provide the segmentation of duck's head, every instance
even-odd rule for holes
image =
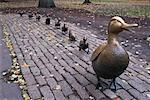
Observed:
[[[137,27],[139,25],[137,24],[129,24],[124,21],[121,17],[117,16],[113,17],[112,17],[109,23],[108,28],[108,33],[115,34],[117,34],[123,31],[124,30],[131,31],[127,28]]]

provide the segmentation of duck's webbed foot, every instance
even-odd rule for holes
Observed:
[[[113,79],[112,80],[108,88],[112,90],[112,91],[116,91],[116,85],[115,78]]]
[[[104,89],[100,83],[99,81],[97,85],[96,84],[96,89],[99,89],[101,91],[105,90]]]
[[[98,82],[96,86],[96,89],[100,89],[98,90],[103,91],[105,90],[103,86],[101,85],[101,81],[99,77],[97,75]]]

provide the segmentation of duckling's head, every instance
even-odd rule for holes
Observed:
[[[117,34],[123,31],[124,30],[130,31],[128,29],[128,28],[135,27],[139,26],[137,25],[139,24],[129,24],[125,23],[125,22],[121,17],[117,16],[113,17],[112,17],[109,23],[108,28],[108,34],[111,34],[109,33],[113,34]]]
[[[87,37],[85,35],[83,38],[83,39],[84,44],[87,40]]]

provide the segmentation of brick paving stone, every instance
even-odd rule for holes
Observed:
[[[39,75],[41,76],[36,76],[35,79],[36,79],[38,84],[42,86],[43,85],[47,84],[46,80],[45,80],[44,76],[43,76]]]
[[[92,67],[91,66],[87,68],[87,71],[93,74],[95,74],[95,73]]]
[[[48,47],[50,48],[48,49],[51,54],[57,53],[56,52],[52,47]]]
[[[24,59],[22,53],[20,53],[21,51],[18,53],[16,53],[18,60],[19,59]],[[14,51],[16,52],[16,50]]]
[[[75,70],[79,72],[79,73],[83,75],[87,74],[87,71],[79,65],[78,65],[74,67]]]
[[[45,56],[41,57],[40,58],[44,64],[50,63],[49,62]]]
[[[131,79],[136,82],[141,84],[145,82],[136,76],[133,77]]]
[[[148,92],[144,92],[143,95],[146,96],[149,100],[150,98],[150,91]]]
[[[74,84],[72,83],[76,82],[76,80],[73,76],[66,72],[67,73],[63,74],[63,76],[69,84]]]
[[[58,73],[63,74],[67,71],[63,70],[66,68],[62,67],[58,69],[57,68]]]
[[[86,87],[89,92],[93,95],[96,100],[100,100],[104,98],[106,98],[106,97],[101,91],[96,89],[96,87],[92,84],[88,85]]]
[[[70,67],[65,67],[65,70],[69,72],[69,73],[73,75],[77,74],[77,73],[74,69],[69,66]]]
[[[30,68],[33,75],[36,76],[41,74],[39,68],[37,67],[32,67]]]
[[[119,76],[121,79],[128,80],[131,78],[125,74],[128,72],[125,72],[123,73]]]
[[[59,53],[59,52],[55,53],[54,54],[55,59],[57,57],[58,60],[62,59],[62,58]]]
[[[52,59],[50,61],[53,66],[60,66],[60,65],[56,60]]]
[[[94,84],[97,84],[98,80],[97,82],[97,78],[92,74],[89,73],[85,74],[85,76],[88,80]]]
[[[73,94],[69,96],[69,100],[81,100],[80,97],[74,94]]]
[[[41,50],[43,53],[47,53],[49,51],[43,46],[41,49]],[[46,43],[45,41],[44,43]],[[42,44],[43,44],[43,43],[42,42]]]
[[[51,77],[51,74],[47,68],[45,68],[41,69],[41,71],[42,75],[46,77],[47,78]]]
[[[41,62],[40,60],[36,63],[39,68],[40,69],[46,68],[45,67],[45,66],[42,62],[42,60]]]
[[[88,68],[88,65],[84,62],[81,60],[76,61],[84,68]]]
[[[127,70],[128,72],[135,76],[138,74],[137,72],[132,69],[128,67]]]
[[[65,60],[70,67],[75,68],[75,64],[74,63],[76,62],[70,59],[69,60]]]
[[[36,82],[33,75],[31,74],[26,74],[28,75],[24,75],[25,80],[27,83],[27,85],[31,85],[36,84]]]
[[[37,56],[40,57],[44,57],[44,54],[41,52],[37,52]]]
[[[50,61],[52,59],[54,59],[53,55],[48,52],[49,53],[45,53],[46,58]]]
[[[60,74],[56,71],[52,71],[51,73],[53,74],[57,81],[60,81],[65,79],[60,75],[62,74]]]
[[[54,90],[53,92],[56,100],[66,100],[66,99],[63,94],[61,90]]]
[[[148,98],[135,89],[129,89],[129,91],[128,89],[129,93],[133,95],[136,99],[141,100],[148,100]]]
[[[75,89],[82,100],[85,100],[89,98],[89,94],[87,92],[79,83],[75,82],[70,85]]]
[[[137,77],[149,84],[150,84],[150,79],[149,79],[144,76],[139,74]]]
[[[120,89],[116,91],[116,94],[122,98],[124,100],[130,100],[134,98],[128,93],[128,92],[123,89]]]
[[[65,67],[69,65],[62,59],[60,59],[57,61],[61,64],[60,65]]]
[[[64,67],[59,65],[56,65],[55,68],[55,70],[59,71],[60,70],[64,70]]]
[[[26,60],[26,63],[31,66],[36,66],[36,64],[31,60]]]
[[[131,67],[130,68],[137,72],[144,71],[142,72],[147,72],[147,70],[142,67],[144,66],[141,65],[135,64]]]
[[[137,81],[129,80],[128,83],[136,89],[141,92],[147,91],[147,89],[144,85],[143,87],[142,84],[135,82]]]
[[[36,85],[32,85],[27,87],[28,89],[28,91],[30,96],[33,100],[41,98],[41,96],[40,92],[37,87]]]
[[[42,60],[38,59],[40,58],[35,55],[32,55],[32,59],[36,64]]]
[[[21,67],[21,72],[24,74],[22,75],[31,74],[30,68],[28,67]]]
[[[116,82],[122,86],[125,90],[127,90],[132,88],[126,80],[123,80],[119,78],[116,78]]]
[[[70,60],[70,59],[67,55],[63,53],[62,55],[61,53],[62,58],[66,60],[64,61]]]
[[[33,47],[36,52],[40,52],[38,51],[42,52],[41,51],[39,47],[37,46],[33,46]]]
[[[22,65],[26,62],[22,59],[18,59],[17,62],[20,64],[18,65]]]
[[[44,98],[44,100],[55,100],[54,96],[52,92],[49,87],[50,86],[44,86],[40,87],[40,90]]]
[[[73,92],[71,88],[67,82],[65,81],[61,81],[57,83],[61,86],[62,90],[62,91],[65,96],[66,97],[72,94],[73,94]]]
[[[89,81],[80,74],[78,74],[74,75],[74,76],[82,86],[85,86],[89,84]]]
[[[131,61],[135,64],[143,65],[143,63],[142,63],[135,58],[136,57],[130,56],[130,61]]]
[[[56,80],[53,78],[46,78],[46,80],[48,84],[51,88],[52,90],[55,89],[55,88],[57,84]]]
[[[103,93],[107,96],[112,99],[115,99],[117,96],[119,98],[115,93],[108,89],[104,90]],[[118,100],[118,99],[117,98],[117,100]]]
[[[31,56],[28,54],[23,55],[26,57],[24,58],[26,61],[31,60]]]
[[[46,66],[50,72],[55,71],[55,70],[54,66],[50,63],[47,63]]]

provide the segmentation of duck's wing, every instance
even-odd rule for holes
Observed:
[[[93,53],[90,60],[93,61],[97,58],[99,54],[103,51],[107,44],[105,43],[101,45],[93,52]]]

